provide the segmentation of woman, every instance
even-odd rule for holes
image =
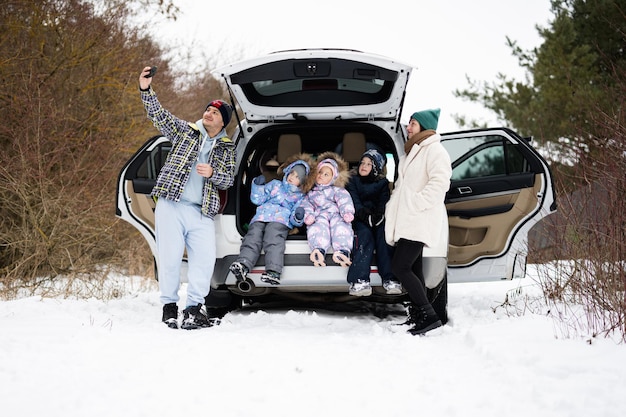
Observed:
[[[413,113],[407,127],[408,139],[405,145],[405,154],[399,158],[398,175],[393,193],[386,207],[386,218],[385,235],[387,243],[395,247],[392,263],[392,273],[402,284],[407,291],[411,301],[408,312],[409,317],[407,323],[415,325],[408,331],[413,335],[424,334],[429,331],[442,326],[442,322],[435,312],[428,300],[422,268],[422,255],[424,246],[435,246],[440,243],[443,228],[448,229],[446,208],[444,203],[445,195],[450,186],[451,170],[450,157],[441,143],[441,137],[436,131],[440,109],[431,109]]]

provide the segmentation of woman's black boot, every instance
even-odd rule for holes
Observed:
[[[431,304],[427,304],[425,305],[413,307],[413,315],[409,314],[409,320],[412,319],[415,326],[407,331],[413,335],[422,335],[434,329],[441,327],[443,324],[435,312]]]

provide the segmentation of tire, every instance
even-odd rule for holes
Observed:
[[[243,303],[242,297],[233,294],[229,291],[224,289],[217,289],[211,288],[210,292],[205,298],[205,304],[208,316],[214,318],[221,318],[229,312],[236,310],[242,307]]]

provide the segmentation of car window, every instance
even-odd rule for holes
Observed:
[[[396,71],[377,66],[344,59],[318,59],[314,60],[283,60],[254,67],[231,75],[232,84],[239,84],[248,100],[253,104],[267,107],[350,106],[383,103],[389,99],[399,75]]]
[[[160,144],[150,151],[150,155],[143,161],[137,170],[136,178],[156,180],[159,172],[165,163],[168,154],[171,148],[170,142],[166,143]]]
[[[384,85],[384,81],[379,79],[367,80],[353,80],[340,78],[338,79],[315,79],[293,80],[268,80],[253,82],[252,85],[258,94],[266,97],[303,91],[304,90],[335,90],[339,89],[353,92],[375,94],[380,92]]]
[[[451,157],[453,170],[451,179],[454,181],[475,178],[521,173],[530,171],[528,162],[515,146],[500,135],[486,135],[482,136],[450,139],[442,142],[444,146],[448,151]]]

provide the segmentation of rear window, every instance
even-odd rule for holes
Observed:
[[[337,59],[292,59],[265,64],[231,75],[231,82],[240,85],[248,100],[255,105],[274,107],[341,106],[377,104],[389,99],[398,76],[398,72],[356,61]]]

